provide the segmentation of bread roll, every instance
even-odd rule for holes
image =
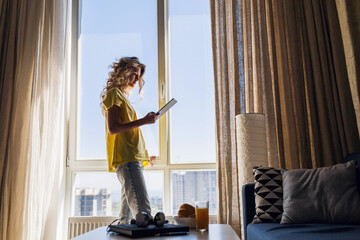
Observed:
[[[178,217],[187,217],[188,216],[186,211],[184,210],[179,210],[178,213]]]
[[[190,215],[194,215],[195,213],[195,209],[192,205],[188,204],[185,203],[180,206],[180,208],[178,212],[178,216],[181,217],[189,217]]]

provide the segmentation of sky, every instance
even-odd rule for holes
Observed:
[[[74,184],[76,188],[94,188],[98,189],[105,188],[111,189],[112,193],[120,193],[121,189],[120,190],[120,185],[118,180],[116,174],[107,172],[105,173],[97,173],[91,172],[93,173],[83,173],[77,174]],[[156,196],[157,195],[162,195],[164,187],[163,181],[160,179],[163,179],[163,171],[148,171],[144,173],[145,182],[148,184],[149,193],[151,189],[151,194]],[[120,200],[120,195],[116,195],[114,200]],[[156,183],[153,182],[153,179],[156,179]]]
[[[105,120],[100,107],[100,94],[105,85],[108,74],[110,70],[109,65],[124,56],[137,56],[146,66],[144,93],[142,101],[134,88],[129,100],[136,110],[139,118],[151,111],[159,110],[158,102],[157,21],[157,12],[156,0],[82,0],[79,42],[80,70],[80,81],[78,127],[78,159],[105,159],[106,155],[105,144]],[[171,161],[175,163],[196,162],[215,162],[215,136],[214,87],[212,61],[210,16],[208,0],[169,0],[170,52],[170,74],[171,96],[179,102],[171,109]],[[97,186],[106,185],[112,188],[116,189],[118,183],[115,174],[105,173],[98,175],[79,175],[75,183],[76,186],[92,185]],[[147,147],[150,155],[158,155],[158,124],[141,126]],[[146,178],[151,181],[162,176],[147,173]],[[154,186],[152,190],[159,191],[163,188],[162,184],[149,184]]]

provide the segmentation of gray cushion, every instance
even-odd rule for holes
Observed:
[[[356,181],[356,166],[354,160],[344,164],[339,164],[329,167],[313,169],[301,169],[284,171],[282,174],[283,184],[283,213],[281,223],[328,223],[351,224],[360,224],[360,196]]]
[[[354,160],[357,166],[357,175],[358,183],[358,187],[360,187],[360,152],[353,152],[355,153],[348,154],[344,160],[344,162],[348,162]]]

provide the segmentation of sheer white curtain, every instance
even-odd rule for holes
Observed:
[[[65,99],[65,54],[67,38],[65,29],[67,16],[68,0],[3,0],[0,5],[1,19],[0,31],[1,57],[0,73],[1,80],[0,126],[1,126],[0,149],[0,239],[24,239],[28,240],[37,239],[57,239],[57,227],[46,233],[47,223],[57,223],[61,215],[61,205],[64,198],[61,194],[64,165],[64,153]]]

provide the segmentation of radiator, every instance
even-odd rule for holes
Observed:
[[[111,217],[69,217],[68,224],[68,239],[71,239],[77,237],[77,236],[85,233],[100,227],[109,225],[109,224],[119,217],[113,217],[109,216]],[[212,224],[216,224],[217,222],[217,216],[215,215],[210,215],[209,218],[209,223]],[[171,224],[175,224],[174,218],[171,216],[166,216],[166,218]]]
[[[118,218],[119,217],[113,217],[109,216],[111,217],[69,217],[68,224],[68,239],[71,239],[76,237],[77,236],[85,233],[100,227],[109,225],[111,222]]]

